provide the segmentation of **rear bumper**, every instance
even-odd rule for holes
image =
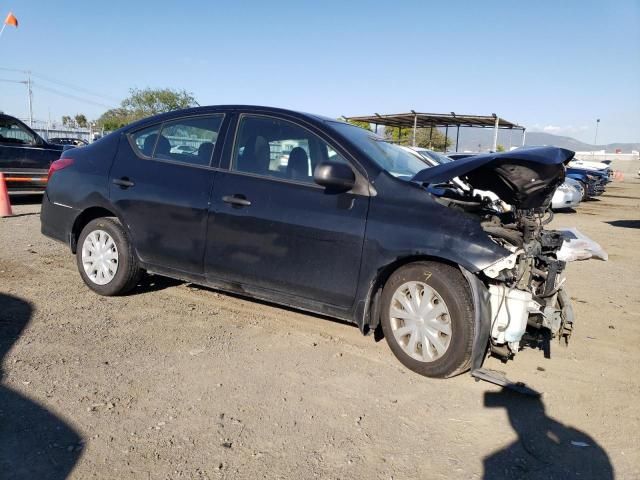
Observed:
[[[74,222],[80,212],[72,207],[52,202],[45,191],[42,203],[40,219],[41,219],[41,233],[46,236],[71,246],[71,236]]]

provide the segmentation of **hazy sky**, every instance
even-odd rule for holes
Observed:
[[[285,107],[333,116],[416,111],[443,113],[496,114],[534,129],[572,136],[593,143],[596,117],[601,119],[597,143],[640,141],[640,0],[512,1],[312,1],[128,1],[90,2],[30,0],[0,0],[0,17],[12,10],[20,22],[18,30],[8,26],[0,39],[0,68],[34,71],[34,115],[37,119],[79,113],[95,119],[109,106],[118,104],[131,87],[175,87],[192,91],[201,104],[251,103]],[[26,86],[4,81],[0,82],[0,110],[22,117],[27,117]],[[0,69],[0,80],[23,80],[24,74]]]

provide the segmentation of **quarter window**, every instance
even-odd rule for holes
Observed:
[[[213,115],[213,116],[185,118],[163,123],[161,129],[158,125],[136,132],[133,136],[134,143],[143,155],[156,159],[173,161],[190,164],[209,166],[224,115]]]
[[[328,161],[335,161],[347,164],[346,160],[327,144],[313,133],[295,124],[284,120],[259,116],[243,116],[240,123],[234,153],[232,169],[237,171],[304,182],[313,183],[313,170],[318,164]]]

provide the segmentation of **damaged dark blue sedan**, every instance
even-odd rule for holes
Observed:
[[[220,106],[177,111],[138,121],[84,148],[66,151],[52,166],[41,213],[42,233],[67,244],[76,257],[80,275],[88,287],[102,295],[118,295],[133,289],[144,272],[163,275],[354,322],[362,331],[383,334],[396,357],[411,370],[427,376],[446,377],[480,366],[488,353],[510,358],[530,339],[569,338],[574,317],[564,287],[564,265],[555,255],[563,242],[560,232],[545,230],[551,197],[565,176],[565,165],[574,152],[548,147],[521,149],[509,153],[481,155],[430,168],[412,154],[357,126],[319,116],[266,107]]]

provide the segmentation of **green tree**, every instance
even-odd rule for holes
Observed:
[[[106,130],[113,130],[119,128],[139,119],[165,112],[197,106],[198,103],[192,93],[186,91],[167,88],[161,89],[145,88],[147,89],[131,89],[128,97],[124,99],[119,107],[108,110],[98,119],[97,124]]]
[[[66,115],[61,118],[63,126],[68,127],[72,127],[73,125],[73,121],[71,117]]]
[[[499,143],[496,147],[496,151],[498,152],[502,152],[506,151],[506,150],[504,146],[500,144]]]
[[[112,131],[122,127],[136,120],[133,115],[124,108],[119,107],[117,108],[111,109],[102,114],[100,118],[96,122],[99,127],[103,128],[107,131]]]
[[[436,128],[426,127],[428,128],[418,128],[416,131],[416,146],[439,151],[446,151],[448,147],[453,146],[453,141],[451,137],[447,137],[445,146],[445,135]],[[403,145],[410,146],[413,140],[413,127],[402,128],[401,135],[398,127],[385,127],[385,138]]]
[[[163,89],[155,89],[147,88],[145,89],[131,89],[129,97],[122,101],[121,107],[131,112],[136,116],[141,118],[175,110],[196,106],[198,105],[193,95],[185,90],[176,90],[167,88]]]
[[[346,119],[347,122],[354,125],[367,130],[371,131],[371,125],[367,122]]]
[[[76,125],[81,128],[85,128],[88,126],[88,122],[86,116],[83,114],[76,114],[74,118]]]

